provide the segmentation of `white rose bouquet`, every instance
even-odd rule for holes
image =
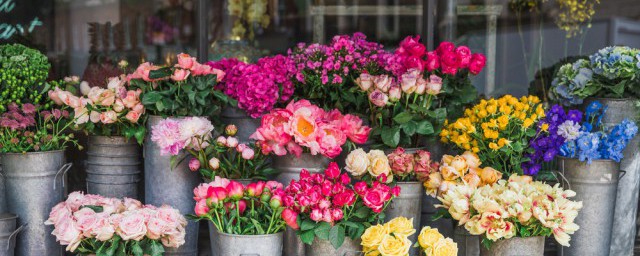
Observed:
[[[445,208],[452,217],[472,235],[482,235],[482,242],[485,247],[490,247],[493,242],[514,237],[553,236],[560,245],[569,246],[570,236],[580,228],[574,221],[582,207],[582,202],[576,202],[568,199],[576,195],[574,191],[561,189],[558,185],[553,186],[540,182],[533,182],[529,176],[518,176],[514,173],[508,181],[500,180],[496,184],[483,186],[476,189],[468,185],[459,185],[453,186],[438,199],[443,203],[437,207]]]
[[[156,256],[163,255],[165,247],[177,248],[185,243],[185,228],[187,224],[187,220],[178,210],[166,205],[159,207],[144,205],[138,200],[126,198],[123,200],[76,192],[69,195],[67,200],[56,205],[52,210],[45,225],[55,225],[52,233],[61,245],[67,245],[66,250],[81,255],[111,255],[115,252],[124,255],[131,255],[140,256],[147,255]]]

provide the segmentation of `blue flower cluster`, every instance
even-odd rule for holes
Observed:
[[[590,164],[595,159],[610,159],[619,162],[624,158],[622,153],[631,139],[638,133],[638,127],[634,122],[627,119],[609,129],[608,132],[602,129],[602,117],[606,111],[606,107],[603,107],[599,102],[595,101],[586,108],[585,113],[585,122],[582,123],[579,133],[575,139],[571,140],[567,139],[560,148],[559,155],[566,157],[577,157],[581,161],[585,161]]]
[[[639,50],[624,46],[615,46],[613,47],[607,47],[600,50],[596,53],[590,56],[590,63],[594,72],[599,75],[601,75],[609,79],[628,78],[633,78],[640,67],[640,54]]]
[[[589,86],[593,77],[593,72],[589,66],[590,64],[588,60],[581,59],[573,63],[569,63],[561,66],[552,82],[552,86],[549,92],[549,95],[552,100],[559,102],[566,106],[581,104],[584,98],[588,96],[589,92]]]
[[[522,168],[525,175],[535,175],[540,171],[543,162],[551,162],[559,152],[560,147],[565,143],[565,138],[561,135],[563,132],[561,125],[569,121],[576,123],[580,123],[582,119],[582,112],[575,110],[565,111],[563,107],[559,105],[553,105],[545,114],[545,118],[538,123],[537,132],[539,135],[530,140],[529,146],[533,149],[533,153],[528,154],[529,161],[522,163]]]

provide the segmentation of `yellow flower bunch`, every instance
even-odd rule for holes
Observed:
[[[407,238],[416,232],[413,226],[413,220],[402,217],[397,217],[382,225],[380,224],[372,226],[365,230],[365,231],[361,237],[363,249],[365,256],[376,256],[380,255],[385,256],[408,256],[412,242]]]
[[[457,185],[466,184],[474,188],[497,182],[502,177],[502,173],[491,167],[480,167],[482,163],[477,154],[470,151],[466,151],[461,155],[456,156],[446,155],[443,156],[437,171],[429,174],[428,179],[423,184],[428,195],[435,197],[440,196],[447,191],[451,187]]]
[[[570,38],[582,32],[581,24],[586,23],[588,28],[591,26],[590,22],[592,17],[595,13],[595,5],[599,4],[601,0],[558,0],[557,4],[560,11],[555,21],[559,28],[566,32],[566,37]]]
[[[456,243],[450,238],[446,238],[436,229],[431,228],[427,226],[422,229],[418,237],[418,243],[419,244],[415,245],[420,247],[426,256],[456,256],[458,252],[458,248]]]
[[[466,109],[463,116],[451,123],[445,121],[445,126],[440,133],[441,141],[445,143],[451,143],[462,150],[467,150],[478,154],[482,162],[497,169],[516,168],[515,172],[521,170],[520,164],[525,161],[523,157],[530,139],[536,136],[536,123],[545,116],[545,111],[537,96],[524,96],[519,99],[509,94],[498,99],[482,100],[472,108]]]
[[[236,17],[232,30],[232,36],[235,38],[243,38],[247,32],[247,27],[249,30],[249,39],[253,39],[254,35],[253,30],[253,24],[255,23],[261,25],[264,29],[270,24],[270,16],[267,14],[268,10],[268,0],[230,0],[228,3],[227,9],[230,15]]]

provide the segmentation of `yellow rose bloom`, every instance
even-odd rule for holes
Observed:
[[[361,237],[361,244],[363,247],[370,248],[377,248],[380,244],[385,235],[389,234],[389,230],[387,226],[382,225],[378,224],[370,227],[365,230]]]
[[[418,236],[418,242],[421,248],[425,249],[428,248],[432,248],[439,240],[444,239],[444,236],[440,233],[439,232],[437,228],[431,228],[427,226],[428,227],[423,227],[419,235]]]
[[[523,126],[527,128],[531,126],[533,124],[533,120],[529,118],[526,118],[523,123]]]
[[[495,114],[497,110],[497,107],[494,105],[488,105],[486,108],[487,112],[490,114]]]
[[[397,217],[384,224],[389,233],[396,235],[400,235],[408,237],[409,236],[413,235],[416,231],[413,226],[413,219],[408,219],[405,217],[400,216],[402,217]]]
[[[377,177],[381,175],[381,174],[385,174],[388,178],[387,182],[391,182],[393,180],[393,176],[389,175],[391,170],[388,159],[384,152],[380,150],[372,150],[366,155],[369,159],[370,167],[369,165],[368,171],[372,176]]]
[[[429,174],[428,178],[423,184],[426,190],[427,194],[428,194],[435,197],[443,181],[442,175],[438,172],[434,172]]]
[[[449,238],[445,238],[447,239],[441,239],[433,246],[432,255],[435,256],[456,256],[458,252],[458,248],[456,243],[451,239]]]
[[[489,144],[489,148],[495,150],[501,149],[500,148],[496,143],[492,142],[490,143]]]
[[[461,177],[461,173],[454,168],[453,166],[447,165],[443,165],[441,166],[440,167],[440,172],[443,178],[448,181],[453,181]]]
[[[378,250],[382,256],[407,256],[410,250],[411,242],[408,238],[401,235],[393,236],[395,235],[385,235],[380,245],[379,244]]]
[[[506,145],[508,145],[512,142],[504,138],[500,138],[498,141],[498,146],[503,147]]]

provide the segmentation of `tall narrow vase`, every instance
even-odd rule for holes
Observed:
[[[170,162],[170,156],[160,154],[160,149],[157,144],[150,140],[150,131],[145,141],[144,148],[145,192],[145,203],[159,206],[165,204],[170,205],[186,215],[192,213],[196,203],[193,199],[193,189],[200,184],[201,180],[199,173],[190,171],[188,167],[188,156],[184,151],[178,156],[176,162],[181,161],[178,165],[172,169]],[[186,228],[185,244],[178,248],[167,248],[165,254],[166,255],[194,256],[198,255],[198,230],[199,226],[197,222],[190,221]],[[163,119],[159,116],[150,116],[147,123],[148,127],[148,131]]]
[[[125,197],[139,199],[138,186],[139,186],[141,170],[140,147],[134,140],[128,140],[122,136],[90,136],[87,151],[88,158],[86,162],[87,176],[87,192],[91,194],[97,194],[108,197],[121,198]]]
[[[4,213],[8,212],[6,204],[5,185],[4,176],[2,170],[2,165],[0,164],[0,213]],[[1,163],[1,157],[0,159],[0,163]]]
[[[276,177],[275,180],[287,186],[292,180],[295,180],[299,179],[300,170],[305,169],[313,173],[322,172],[327,167],[331,160],[321,155],[312,155],[308,153],[304,153],[298,158],[293,155],[289,155],[274,157],[272,167],[280,172]],[[291,256],[305,256],[305,247],[301,240],[296,235],[294,230],[288,227],[284,234],[284,255]]]
[[[614,216],[610,255],[633,255],[636,227],[631,224],[636,222],[640,184],[640,136],[635,136],[627,146],[623,152],[624,157],[620,164],[620,169],[626,172],[625,177],[618,182],[615,211]],[[633,121],[637,117],[638,111],[635,105],[636,100],[632,99],[625,99],[592,98],[585,100],[584,107],[596,100],[603,104],[607,109],[602,119],[604,127],[611,127],[618,124],[626,118]]]
[[[20,225],[26,225],[24,231],[18,234],[16,246],[16,254],[22,256],[57,256],[63,254],[63,247],[56,242],[55,236],[51,235],[54,226],[45,226],[44,222],[48,219],[50,211],[55,205],[64,199],[64,183],[66,172],[71,168],[71,163],[65,164],[64,149],[55,151],[20,153],[7,153],[2,156],[3,173],[5,178],[7,206],[13,213],[19,216],[18,221]]]
[[[458,256],[480,256],[481,247],[481,237],[477,235],[472,235],[462,226],[456,226],[454,229],[454,234],[453,239],[456,243],[458,247]]]
[[[609,255],[611,238],[611,233],[613,225],[613,215],[616,202],[616,195],[619,176],[620,172],[619,163],[611,160],[593,160],[591,165],[574,158],[566,158],[560,157],[558,163],[558,168],[564,179],[562,187],[575,191],[576,195],[573,200],[578,201],[582,201],[583,206],[574,222],[581,228],[572,235],[571,247],[560,247],[560,255],[576,256],[589,255]]]

